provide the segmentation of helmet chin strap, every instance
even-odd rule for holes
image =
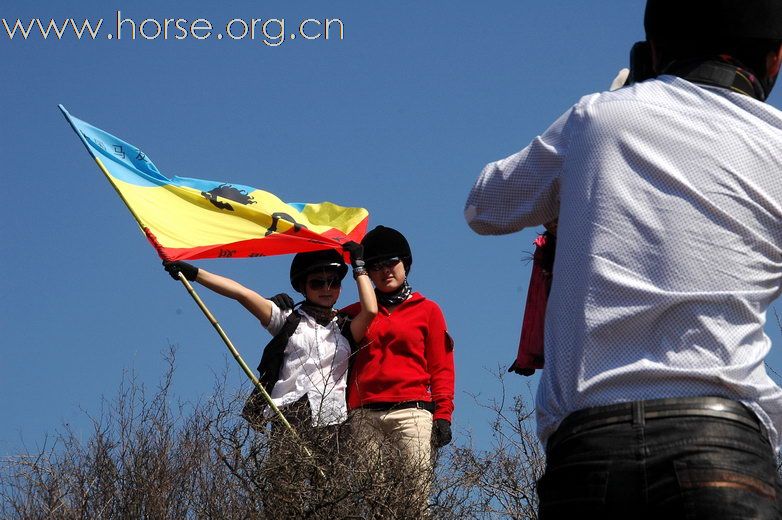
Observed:
[[[761,81],[752,73],[727,56],[722,56],[718,59],[675,61],[663,69],[662,74],[672,74],[694,83],[720,87],[749,96],[760,101],[765,101],[776,79],[775,77]]]

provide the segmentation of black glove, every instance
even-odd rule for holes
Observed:
[[[182,272],[186,279],[190,281],[195,281],[199,270],[198,268],[188,263],[180,261],[171,262],[163,261],[164,268],[174,280],[179,281],[178,273]]]
[[[362,245],[354,241],[343,243],[342,248],[349,253],[350,260],[352,268],[364,267],[364,261],[363,259],[364,249]]]
[[[269,298],[269,300],[275,304],[281,310],[291,310],[294,308],[295,304],[292,298],[286,293],[280,293],[276,295]]]
[[[450,443],[452,439],[451,425],[450,422],[445,419],[436,419],[433,421],[432,434],[432,442],[435,448],[440,448]]]
[[[509,366],[508,372],[513,372],[520,375],[525,376],[532,376],[535,372],[535,368],[520,368],[517,364],[515,359],[510,367]]]

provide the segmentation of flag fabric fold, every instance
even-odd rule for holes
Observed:
[[[369,213],[363,208],[339,206],[330,202],[312,203],[286,203],[271,193],[241,184],[182,177],[166,177],[139,148],[72,116],[60,105],[62,112],[137,221],[142,230],[161,258],[168,261],[194,259],[258,257],[335,248],[341,250],[341,244],[348,241],[360,241],[366,231]]]

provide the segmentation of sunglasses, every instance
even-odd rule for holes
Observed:
[[[307,281],[307,285],[310,289],[315,290],[319,290],[325,287],[332,288],[337,288],[341,287],[341,280],[337,277],[330,277],[326,279],[316,278],[312,278]]]
[[[402,259],[398,257],[393,257],[388,259],[371,263],[365,267],[370,271],[375,272],[383,271],[382,270],[387,268],[391,269],[395,267]]]

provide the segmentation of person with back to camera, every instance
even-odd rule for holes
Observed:
[[[386,450],[390,444],[396,445],[407,461],[421,470],[419,492],[427,494],[433,447],[439,448],[451,442],[451,420],[453,411],[454,383],[453,343],[448,333],[444,316],[439,306],[411,288],[408,277],[412,263],[412,254],[406,238],[398,230],[378,225],[362,239],[366,268],[374,285],[378,304],[378,314],[358,346],[348,380],[348,406],[351,411],[351,422],[355,436]],[[359,311],[359,303],[344,310],[351,315]]]
[[[646,72],[634,62],[628,86],[584,97],[522,151],[485,167],[466,201],[465,216],[471,228],[481,234],[504,234],[558,220],[557,249],[545,323],[545,363],[536,399],[538,432],[546,447],[547,467],[538,485],[540,518],[617,518],[782,519],[782,496],[775,461],[782,425],[782,389],[767,376],[763,361],[771,346],[764,330],[767,308],[782,290],[782,112],[765,103],[782,64],[782,0],[647,0],[645,18],[647,42],[633,49],[637,59],[647,53]]]
[[[330,429],[336,434],[337,427],[347,419],[346,395],[347,373],[352,342],[362,340],[377,311],[377,305],[370,281],[365,269],[361,267],[362,247],[353,241],[342,246],[349,252],[360,299],[357,311],[348,322],[341,319],[334,307],[340,294],[342,280],[349,271],[340,253],[333,249],[295,254],[291,265],[290,280],[292,286],[306,298],[304,302],[296,312],[292,300],[284,294],[268,299],[234,281],[183,262],[164,263],[166,269],[176,281],[180,270],[188,280],[195,281],[217,293],[240,302],[273,336],[281,332],[292,312],[300,316],[281,353],[267,360],[265,355],[261,365],[269,368],[261,373],[261,380],[275,405],[279,407],[289,422],[297,429],[304,428]],[[325,431],[318,436],[330,439],[334,437]]]

